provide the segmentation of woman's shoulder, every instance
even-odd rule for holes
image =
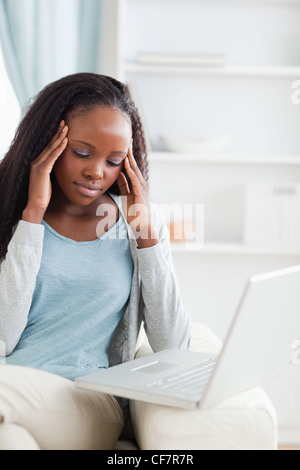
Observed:
[[[41,224],[36,224],[20,220],[13,228],[12,238],[11,241],[16,244],[31,245],[41,245],[43,241],[44,231],[44,226]]]
[[[163,224],[165,221],[163,213],[159,204],[155,203],[151,201],[150,203],[151,207],[151,212],[152,216],[154,219],[155,220],[161,224]]]

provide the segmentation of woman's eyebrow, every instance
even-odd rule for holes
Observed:
[[[74,142],[80,143],[89,147],[93,149],[95,149],[95,147],[93,145],[83,141],[79,140],[70,139]]]
[[[111,157],[112,156],[117,155],[117,156],[121,154],[124,155],[125,155],[125,157],[127,156],[127,152],[123,151],[114,151],[110,152]]]

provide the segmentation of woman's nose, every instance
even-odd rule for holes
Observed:
[[[85,167],[83,172],[84,176],[92,180],[98,180],[103,178],[103,164],[102,164],[99,162],[91,163],[90,161],[89,165],[88,165]]]

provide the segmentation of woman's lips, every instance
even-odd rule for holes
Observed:
[[[93,197],[96,196],[101,192],[101,188],[100,187],[96,185],[92,185],[83,183],[75,183],[75,185],[80,193],[85,196],[89,197]]]

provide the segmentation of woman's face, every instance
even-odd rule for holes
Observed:
[[[124,160],[128,153],[132,138],[131,124],[128,118],[119,110],[99,106],[81,115],[70,115],[66,122],[69,128],[68,135],[68,144],[66,149],[58,159],[54,167],[55,177],[63,193],[71,203],[82,206],[88,206],[100,196],[106,192],[117,179],[122,169]]]

